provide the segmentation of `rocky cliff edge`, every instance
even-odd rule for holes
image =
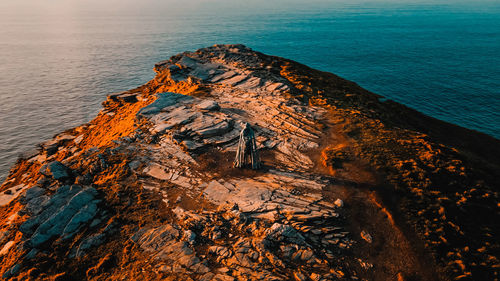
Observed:
[[[314,70],[292,61],[259,53],[241,45],[216,45],[193,52],[185,52],[155,65],[156,77],[139,88],[109,95],[97,117],[87,124],[65,131],[19,159],[0,189],[0,274],[3,279],[17,280],[399,280],[499,280],[499,206],[500,142],[494,138],[431,118],[374,94],[332,74]],[[240,131],[247,121],[254,129],[263,167],[257,171],[231,168]]]

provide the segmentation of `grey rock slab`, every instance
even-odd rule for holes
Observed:
[[[211,182],[204,191],[204,195],[211,201],[217,204],[221,204],[228,203],[237,204],[241,211],[246,212],[252,212],[265,208],[265,202],[269,201],[272,193],[266,186],[261,183],[252,180],[248,181],[240,180],[242,181],[232,182],[236,187],[235,191],[230,191],[227,187],[215,181]]]
[[[272,91],[283,89],[281,88],[285,88],[286,85],[282,83],[278,82],[274,83],[273,83],[265,87],[266,90],[269,91],[274,92]]]
[[[160,165],[156,164],[153,163],[145,168],[143,172],[152,177],[161,180],[167,180],[171,179],[172,175],[173,174],[169,172],[167,167],[164,167]]]
[[[26,207],[29,211],[32,208],[37,208],[41,207],[43,210],[40,214],[36,214],[23,223],[20,227],[20,231],[24,233],[24,234],[28,234],[35,230],[32,229],[35,228],[42,222],[47,219],[65,204],[66,204],[70,197],[79,192],[82,188],[77,185],[71,186],[66,185],[59,187],[56,191],[56,193],[46,200],[39,202],[35,198],[27,202]]]
[[[154,102],[147,106],[141,109],[137,114],[147,115],[156,114],[165,108],[178,104],[183,101],[192,100],[193,98],[189,96],[184,95],[171,92],[162,93],[156,94],[157,98]]]
[[[70,237],[84,224],[88,222],[94,218],[98,211],[98,208],[95,202],[90,202],[90,203],[79,210],[71,219],[64,229],[63,233],[62,235],[66,237]]]
[[[45,189],[44,189],[37,185],[34,186],[26,190],[26,192],[24,195],[24,201],[28,202],[29,201],[33,200],[42,195],[45,193]]]
[[[181,66],[181,68],[194,68],[192,69],[199,67],[200,64],[202,64],[200,61],[191,57],[184,55],[176,62],[176,66],[177,65]]]
[[[197,104],[196,103],[196,107],[201,110],[212,111],[216,111],[220,109],[220,106],[216,101],[212,100],[205,100],[201,102]]]
[[[217,204],[223,204],[229,201],[230,199],[230,193],[231,191],[225,186],[214,180],[209,183],[203,192],[203,195],[213,202]]]
[[[212,63],[207,63],[188,56],[184,56],[175,64],[179,65],[183,68],[189,68],[188,75],[198,78],[202,80],[207,80],[211,77],[222,72],[218,69],[220,65]]]
[[[75,257],[80,257],[84,255],[88,250],[92,248],[100,245],[104,242],[105,238],[105,234],[103,233],[99,233],[86,238],[81,242],[73,255],[70,256]]]
[[[233,77],[237,75],[238,73],[238,72],[231,70],[229,71],[227,71],[213,77],[210,81],[216,83],[214,82],[219,82],[219,81],[228,79]]]
[[[183,125],[187,124],[193,121],[200,116],[199,113],[193,112],[186,110],[179,110],[174,113],[162,113],[155,115],[150,120],[155,124],[153,128],[153,133],[161,133],[166,130],[168,130],[176,126]],[[165,118],[167,120],[161,120]]]
[[[236,85],[249,78],[249,76],[247,75],[241,74],[232,77],[228,79],[225,79],[221,81],[218,81],[224,84],[230,85],[232,86]]]
[[[204,138],[203,141],[206,144],[210,144],[221,145],[229,143],[235,141],[240,138],[239,137],[240,133],[241,130],[234,128],[229,132],[221,135],[209,137],[210,138]]]
[[[131,238],[135,242],[139,244],[142,248],[148,251],[156,251],[162,248],[171,243],[176,241],[180,234],[179,230],[170,225],[171,224],[166,224],[156,228],[144,228],[137,231]]]
[[[133,161],[131,161],[128,165],[128,167],[132,170],[136,170],[141,165],[141,161],[135,160]]]
[[[257,77],[252,77],[242,82],[244,83],[239,83],[236,87],[243,90],[249,90],[257,88],[261,83],[261,78]]]
[[[58,161],[54,161],[52,162],[42,166],[39,171],[43,174],[47,176],[50,176],[56,180],[61,180],[65,179],[69,177],[69,170],[65,165]]]
[[[207,144],[203,143],[199,143],[192,140],[184,140],[179,144],[183,147],[189,151],[193,151],[201,148],[205,146]]]
[[[266,238],[271,240],[280,241],[286,240],[296,244],[301,245],[305,244],[305,240],[304,237],[291,226],[278,223],[274,223],[271,227],[271,228],[266,231]]]
[[[186,129],[188,129],[192,131],[200,131],[217,125],[221,123],[222,122],[229,122],[229,120],[226,120],[226,116],[222,113],[216,112],[205,112],[190,124]]]
[[[280,143],[276,148],[282,153],[278,155],[279,159],[288,165],[292,167],[301,168],[309,168],[313,166],[312,160],[305,154],[300,152],[297,147],[290,143]]]
[[[219,122],[205,128],[196,131],[201,137],[206,138],[214,136],[218,136],[224,134],[228,132],[232,129],[232,123],[225,120],[223,120]]]
[[[45,204],[46,208],[39,215],[33,216],[20,226],[20,230],[24,233],[29,235],[34,229],[36,229],[30,239],[30,245],[36,247],[44,243],[54,237],[59,237],[62,235],[70,236],[74,234],[65,232],[66,227],[70,230],[76,230],[83,224],[89,222],[95,215],[97,211],[97,206],[95,206],[95,198],[97,191],[92,188],[81,189],[81,187],[74,186],[74,189],[63,185]]]

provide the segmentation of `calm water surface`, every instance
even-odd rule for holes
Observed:
[[[108,93],[126,90],[143,84],[154,77],[153,64],[185,50],[193,50],[218,43],[242,43],[258,51],[292,59],[316,68],[334,73],[356,82],[367,89],[414,108],[426,114],[500,138],[500,5],[493,2],[483,4],[343,4],[336,2],[317,2],[306,7],[297,6],[263,9],[207,6],[186,12],[173,12],[168,9],[149,14],[83,13],[78,12],[54,15],[34,12],[28,16],[20,16],[0,10],[0,180],[5,177],[18,155],[63,130],[91,120],[100,109],[100,104]]]

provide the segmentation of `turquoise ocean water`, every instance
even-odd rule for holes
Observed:
[[[357,83],[369,90],[416,109],[428,115],[500,138],[500,2],[422,3],[316,1],[310,2],[265,1],[243,4],[233,1],[222,2],[214,0],[174,8],[164,5],[155,9],[154,4],[146,9],[105,9],[95,10],[76,7],[64,11],[27,9],[11,11],[7,8],[0,10],[0,154],[0,179],[4,178],[20,152],[30,149],[60,131],[91,120],[100,109],[100,104],[108,93],[130,89],[146,82],[154,76],[152,68],[155,63],[179,52],[196,49],[218,43],[241,43],[262,52],[292,59],[321,70],[332,72]]]

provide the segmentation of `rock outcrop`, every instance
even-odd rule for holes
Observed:
[[[334,75],[317,71],[289,60],[264,55],[241,45],[218,45],[193,52],[182,53],[155,65],[156,78],[137,89],[109,95],[100,114],[89,123],[62,133],[40,146],[39,153],[19,160],[0,190],[0,273],[4,279],[24,280],[414,280],[496,280],[500,263],[498,259],[498,180],[500,148],[498,140],[430,118],[390,101],[380,102],[378,96]],[[259,170],[232,168],[241,129],[247,123],[252,125],[262,164]],[[461,139],[444,138],[445,130]],[[490,145],[488,152],[473,145]]]

